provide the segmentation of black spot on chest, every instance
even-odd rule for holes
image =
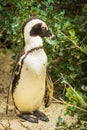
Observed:
[[[26,71],[28,71],[28,68],[26,68]]]

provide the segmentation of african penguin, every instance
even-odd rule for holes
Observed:
[[[38,110],[41,106],[43,102],[45,96],[46,86],[45,81],[46,83],[46,74],[47,58],[46,54],[43,48],[43,42],[42,38],[44,37],[48,37],[53,38],[53,35],[48,28],[45,22],[38,18],[32,18],[25,22],[24,26],[23,27],[24,43],[25,41],[24,51],[20,58],[19,59],[14,73],[14,77],[12,83],[12,95],[14,104],[19,114],[18,115],[22,118],[31,122],[35,122],[34,123],[38,122],[38,119],[45,121],[47,121],[49,120],[47,116],[43,113]],[[30,116],[33,115],[34,117]]]

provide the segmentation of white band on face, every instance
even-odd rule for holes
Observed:
[[[48,28],[46,24],[44,23],[43,22],[41,28],[44,29],[48,30]]]

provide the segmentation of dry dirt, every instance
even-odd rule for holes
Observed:
[[[5,112],[6,110],[7,93],[7,92],[10,82],[11,78],[11,74],[12,66],[11,66],[13,62],[11,56],[11,52],[9,51],[5,54],[4,54],[2,49],[0,49],[0,130],[55,130],[55,128],[58,117],[61,117],[69,124],[75,123],[77,118],[75,115],[75,117],[71,117],[67,115],[68,116],[64,116],[65,111],[65,107],[63,105],[56,103],[52,103],[49,108],[44,108],[44,106],[41,107],[42,112],[43,112],[48,116],[50,121],[49,122],[45,122],[39,121],[39,123],[38,124],[32,123],[29,122],[22,119],[18,118],[14,111],[15,110],[10,111],[7,116]]]

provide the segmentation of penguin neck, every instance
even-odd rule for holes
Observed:
[[[43,46],[43,41],[41,37],[40,36],[37,36],[33,37],[29,37],[27,41],[25,39],[25,52],[27,52],[31,50],[32,49],[36,48],[37,46],[37,48],[41,46]]]

